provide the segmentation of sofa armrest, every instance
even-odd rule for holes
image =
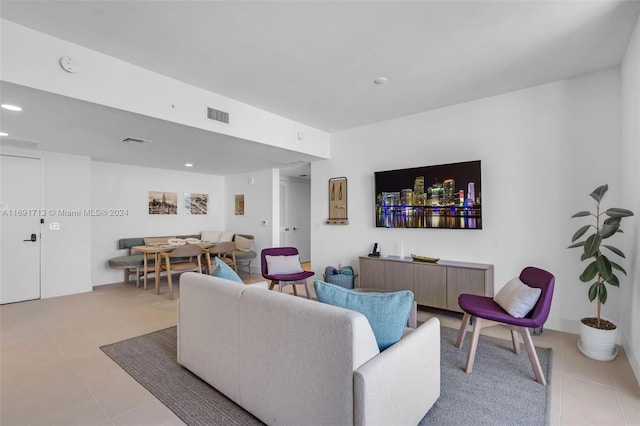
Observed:
[[[418,424],[440,395],[440,321],[436,318],[431,318],[415,330],[404,337],[398,342],[354,371],[354,425]]]

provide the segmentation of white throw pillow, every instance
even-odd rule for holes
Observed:
[[[233,241],[233,237],[234,233],[232,232],[222,232],[217,242],[229,242]]]
[[[268,273],[271,275],[288,274],[303,272],[303,270],[300,264],[299,255],[295,255],[285,256],[281,255],[279,256],[275,256],[265,255],[267,266]]]
[[[253,240],[238,235],[235,236],[236,249],[240,251],[251,251],[253,248]]]
[[[494,301],[512,316],[516,318],[523,318],[531,311],[537,302],[541,293],[541,289],[528,286],[517,277],[509,281],[494,297]]]
[[[222,233],[222,231],[202,231],[201,236],[201,240],[207,242],[218,242],[219,239]]]

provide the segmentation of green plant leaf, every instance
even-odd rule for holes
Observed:
[[[615,234],[618,230],[620,225],[621,217],[613,217],[605,220],[599,232],[603,239],[608,238]]]
[[[606,256],[602,255],[596,257],[596,262],[597,270],[604,279],[606,281],[610,281],[612,274],[612,268],[610,263]]]
[[[610,262],[612,267],[620,271],[624,274],[627,275],[626,271],[623,267],[618,264],[614,262]]]
[[[608,189],[608,184],[604,184],[595,189],[590,195],[595,201],[599,203],[607,191]]]
[[[582,217],[588,216],[593,214],[592,213],[588,211],[581,211],[571,216],[571,218]]]
[[[592,226],[590,225],[585,225],[578,229],[574,234],[571,241],[574,242],[585,234],[587,230]]]
[[[615,247],[608,245],[602,245],[602,247],[604,247],[613,252],[619,256],[623,258],[626,258],[625,254],[619,249]]]
[[[593,279],[596,275],[598,271],[596,260],[588,265],[580,276],[579,279],[583,282],[587,282]]]
[[[599,234],[594,234],[589,236],[585,242],[584,248],[584,252],[587,257],[593,256],[598,252],[602,238]]]
[[[619,280],[615,274],[612,274],[610,278],[605,281],[609,283],[609,284],[615,287],[619,287],[620,283],[619,284]]]
[[[595,257],[595,255],[591,255],[591,256],[586,253],[583,252],[581,256],[581,261],[586,261],[584,260],[588,259],[592,257]]]
[[[619,218],[632,216],[635,214],[631,211],[626,209],[618,208],[608,208],[604,213],[611,217],[615,217]]]
[[[567,247],[568,248],[572,248],[584,246],[585,242],[586,241],[580,241],[582,242],[575,243]]]
[[[607,292],[606,287],[604,283],[598,283],[598,287],[600,302],[603,304],[605,304],[607,299]]]
[[[599,283],[598,282],[594,282],[590,287],[588,293],[588,295],[590,302],[593,302],[598,294],[598,287]]]

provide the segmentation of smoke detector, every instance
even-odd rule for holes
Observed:
[[[67,56],[64,56],[60,58],[59,62],[61,67],[66,71],[70,73],[77,73],[80,69],[80,64],[75,60]]]

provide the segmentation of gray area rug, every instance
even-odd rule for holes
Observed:
[[[545,387],[536,382],[524,345],[519,356],[513,353],[510,341],[480,335],[474,369],[470,375],[464,372],[470,336],[468,332],[463,348],[457,350],[454,346],[458,330],[441,327],[441,396],[419,425],[447,425],[536,426],[549,424],[550,414],[550,385]],[[170,409],[188,425],[257,425],[263,423],[176,362],[176,326],[102,347],[104,352]],[[548,383],[551,378],[551,349],[537,348],[538,355]]]

